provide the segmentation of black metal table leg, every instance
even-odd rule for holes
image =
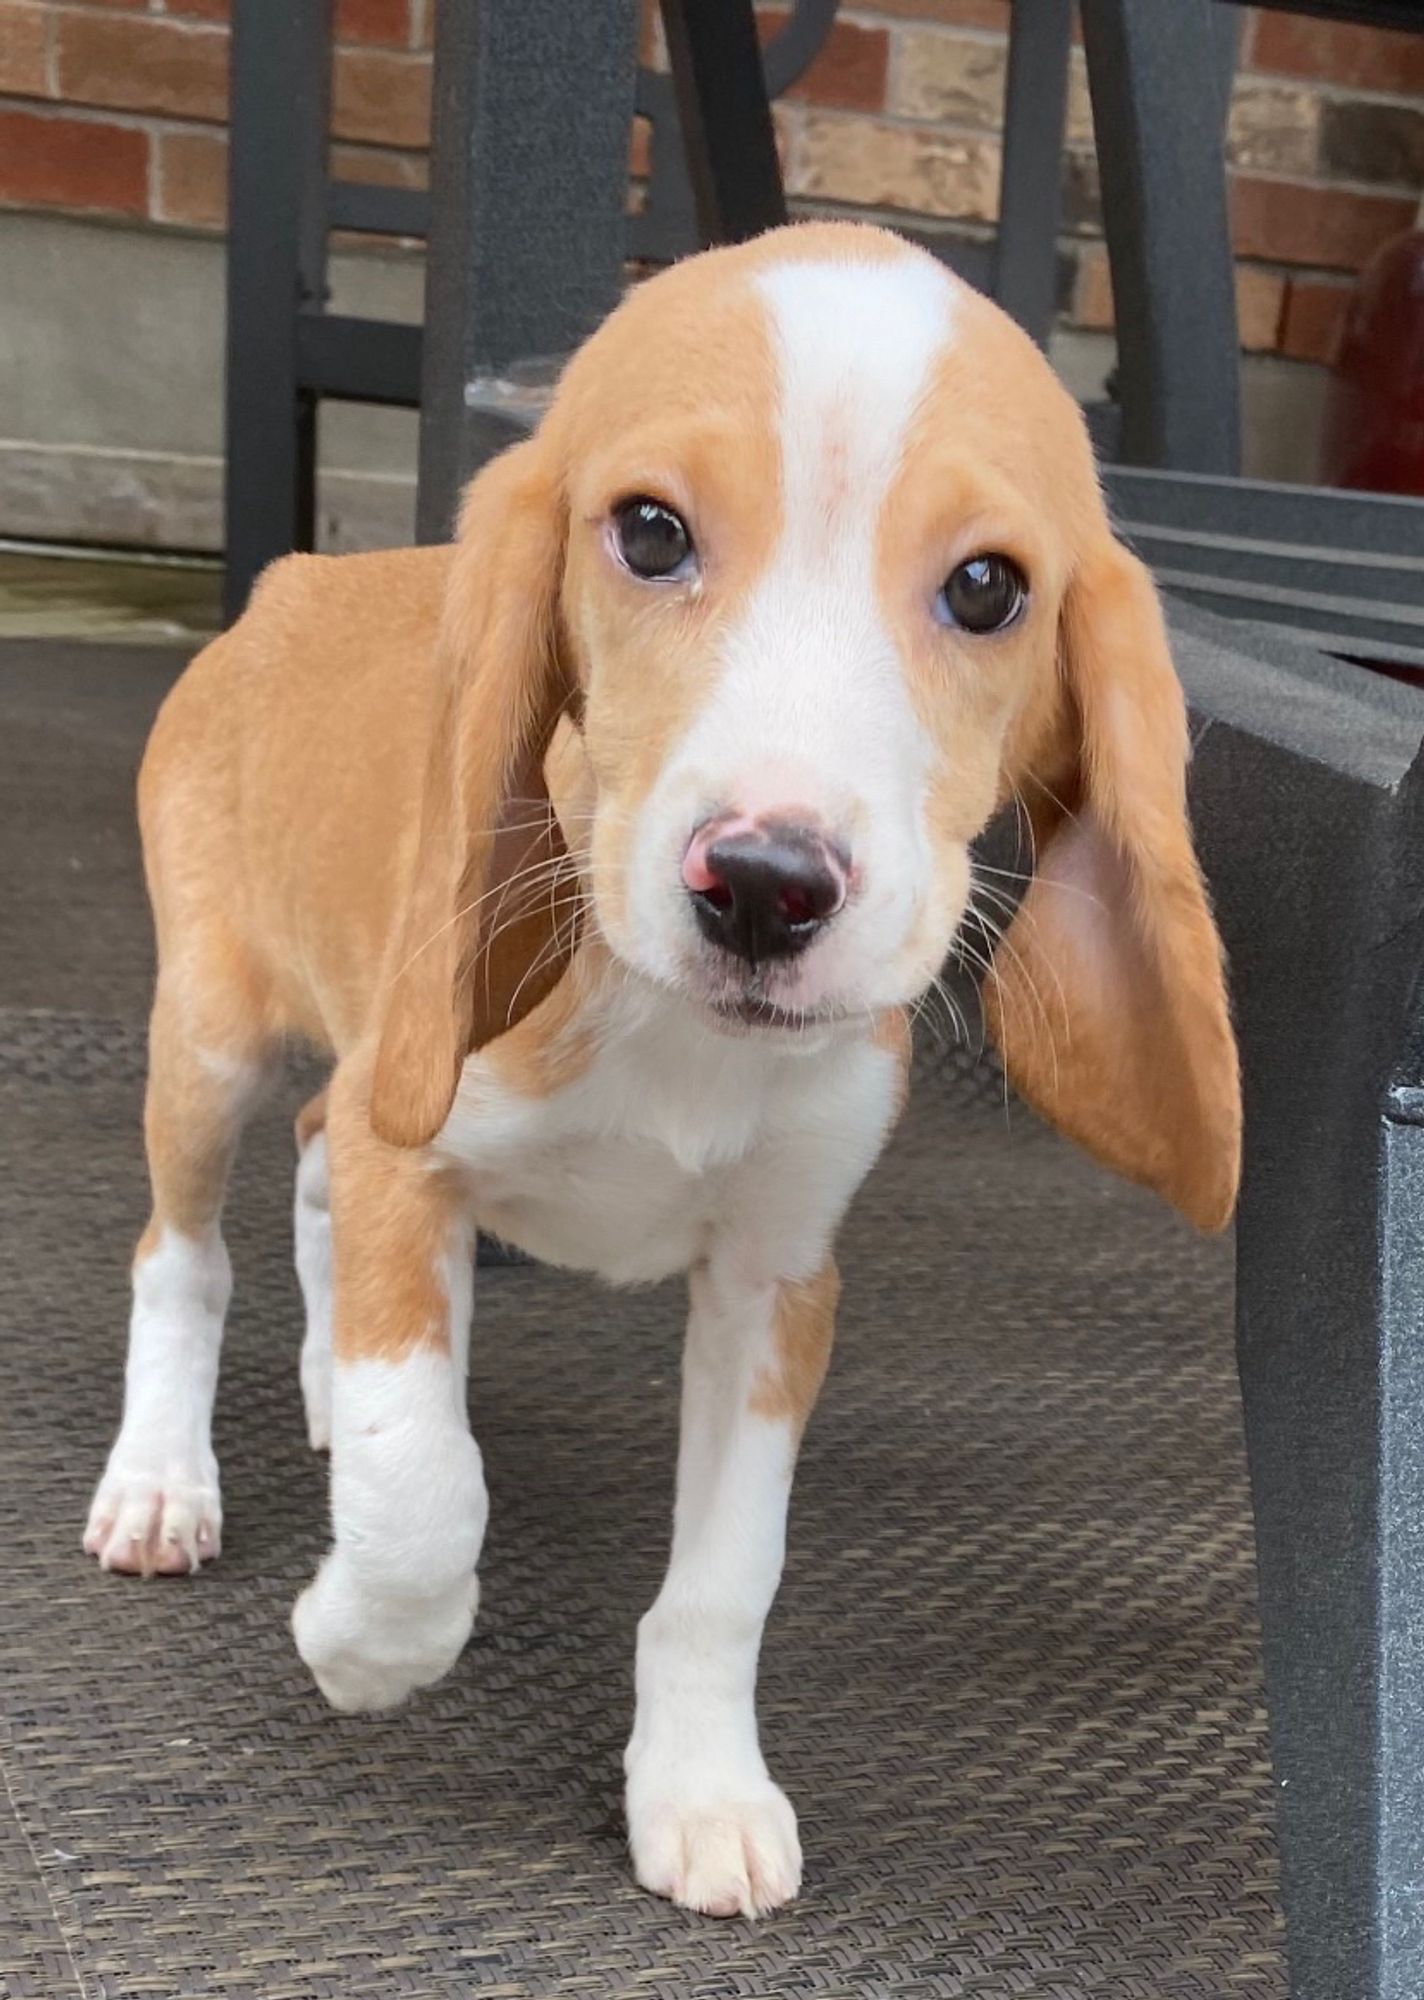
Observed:
[[[1082,0],[1081,12],[1101,179],[1103,212],[1115,299],[1122,411],[1121,455],[1127,463],[1229,475],[1240,470],[1239,353],[1232,258],[1222,154],[1218,47],[1212,31],[1211,0],[1173,0],[1170,6],[1132,4],[1134,0]]]
[[[331,52],[331,0],[239,0],[232,10],[226,361],[225,570],[224,611],[229,622],[241,612],[256,574],[277,555],[314,546],[317,400],[300,386],[297,348],[299,310],[324,299],[326,271],[326,153]]]
[[[440,0],[436,17],[431,229],[428,248],[417,520],[420,541],[443,540],[450,534],[459,488],[480,463],[518,432],[470,406],[466,386],[523,358],[557,356],[578,344],[618,300],[624,251],[627,157],[636,63],[636,0]]]
[[[1279,671],[1251,628],[1217,626],[1241,658],[1218,663],[1206,690],[1190,645],[1177,652],[1199,719],[1213,718],[1198,751],[1194,796],[1199,832],[1232,962],[1246,1079],[1246,1169],[1237,1229],[1238,1344],[1256,1524],[1268,1693],[1293,2000],[1416,2000],[1424,1986],[1424,758],[1419,697],[1350,666],[1327,661],[1312,683]]]
[[[786,221],[786,209],[767,90],[751,0],[660,0],[701,239],[704,245],[744,240]]]

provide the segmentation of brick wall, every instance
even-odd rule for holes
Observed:
[[[1424,36],[1343,27],[1266,11],[1247,15],[1228,139],[1243,345],[1308,360],[1328,360],[1349,278],[1379,244],[1413,220],[1424,183]],[[0,205],[106,214],[162,227],[222,227],[228,0],[0,0]],[[848,0],[817,65],[776,112],[789,190],[801,207],[861,205],[885,216],[976,231],[992,224],[997,186],[1007,0]],[[337,0],[338,44],[334,82],[335,171],[346,176],[415,185],[425,180],[432,0]],[[1101,239],[1090,117],[1080,55],[1075,52],[1065,176],[1066,321],[1093,330],[1111,325],[1111,293]],[[634,174],[644,165],[644,135],[634,134]],[[772,4],[762,11],[766,33],[781,19]]]
[[[221,228],[225,205],[228,0],[0,0],[0,205],[108,214],[166,226]],[[423,185],[430,96],[429,34],[434,0],[336,0],[337,46],[333,84],[334,171],[346,178]]]

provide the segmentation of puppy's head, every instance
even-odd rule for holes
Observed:
[[[1110,535],[1080,414],[1034,347],[994,306],[890,234],[833,223],[795,228],[687,261],[637,289],[570,363],[541,431],[479,476],[468,495],[446,619],[449,711],[431,775],[407,941],[440,937],[392,987],[374,1103],[378,1127],[410,1144],[430,1137],[446,1114],[462,1057],[542,996],[558,958],[532,976],[516,935],[500,932],[523,992],[476,964],[501,829],[527,819],[558,715],[576,714],[592,788],[591,811],[570,833],[582,850],[589,916],[629,972],[682,998],[714,1032],[791,1036],[917,999],[936,975],[971,902],[970,841],[1009,798],[1025,806],[1037,840],[1036,876],[998,947],[987,992],[990,1019],[1016,1085],[1075,1139],[1210,1226],[1230,1213],[1238,1168],[1238,1086],[1219,953],[1185,822],[1185,714],[1151,580]]]

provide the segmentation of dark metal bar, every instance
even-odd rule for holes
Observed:
[[[1317,545],[1322,548],[1416,560],[1424,548],[1424,502],[1415,499],[1264,482],[1169,473],[1148,469],[1111,466],[1104,469],[1104,483],[1115,513],[1127,520],[1185,529],[1198,529],[1247,540]]]
[[[1163,589],[1188,598],[1226,616],[1287,627],[1293,631],[1322,635],[1316,642],[1324,645],[1328,636],[1330,650],[1343,649],[1361,658],[1396,659],[1403,663],[1424,646],[1424,617],[1417,606],[1385,604],[1297,591],[1257,579],[1238,581],[1153,563],[1157,579]]]
[[[469,0],[441,0],[436,13],[432,212],[427,269],[417,533],[426,542],[448,537],[461,484],[509,435],[466,407],[465,385],[525,357],[567,352],[587,335],[618,299],[624,250],[628,134],[633,102],[637,26],[635,0]]]
[[[229,621],[242,610],[255,577],[267,563],[288,550],[312,547],[315,515],[316,404],[298,377],[297,312],[322,305],[325,293],[325,166],[330,59],[330,0],[273,0],[266,6],[241,4],[233,8],[229,156],[230,205],[227,264],[225,531],[226,545],[224,612]]]
[[[1032,6],[1015,8],[1011,21],[1004,125],[999,227],[994,263],[993,293],[997,301],[1041,345],[1047,344],[1056,306],[1057,241],[1061,204],[1061,175],[1072,30],[1072,0],[1036,0]]]
[[[1238,334],[1220,122],[1201,111],[1218,100],[1209,0],[1174,0],[1171,6],[1135,6],[1131,0],[1082,0],[1081,13],[1102,185],[1103,214],[1116,304],[1123,457],[1130,463],[1232,475],[1239,467],[1240,435]]]
[[[1230,5],[1216,5],[1211,8],[1210,23],[1223,134],[1228,126],[1238,62],[1241,36],[1241,17]]]
[[[1417,638],[1424,644],[1424,562],[1331,551],[1304,544],[1267,543],[1187,530],[1164,529],[1147,522],[1122,522],[1118,530],[1146,560],[1181,574],[1249,588],[1266,587],[1325,609],[1337,602],[1348,611],[1389,620],[1411,619]],[[1274,615],[1264,604],[1255,615],[1268,621]]]
[[[328,187],[327,213],[329,228],[353,232],[422,238],[428,234],[430,217],[430,196],[425,190],[355,182],[331,181]]]
[[[779,97],[806,73],[819,54],[833,26],[840,0],[794,0],[792,11],[783,25],[761,50],[766,91],[770,98]]]
[[[681,136],[675,88],[671,76],[647,69],[638,70],[634,97],[637,110],[652,126],[652,163],[642,211],[629,218],[627,247],[630,257],[653,264],[668,264],[698,249],[699,227]]]
[[[629,255],[649,263],[668,263],[695,250],[701,239],[678,114],[676,88],[672,76],[642,67],[636,79],[636,106],[652,125],[652,164],[643,209],[629,220]],[[767,97],[776,98],[793,85],[815,60],[832,28],[840,0],[796,0],[792,13],[760,52]]]
[[[1238,1342],[1258,1543],[1260,1588],[1293,2000],[1417,2000],[1424,1957],[1424,1177],[1424,757],[1424,695],[1317,656],[1281,637],[1174,612],[1175,650],[1199,728],[1192,800],[1198,835],[1230,957],[1245,1076],[1246,1162],[1237,1230]]]
[[[1255,0],[1255,4],[1271,9],[1311,16],[1331,21],[1351,22],[1370,26],[1417,31],[1421,28],[1419,0]],[[1229,4],[1241,6],[1252,4],[1252,0],[1229,0]]]
[[[765,79],[751,0],[660,0],[701,241],[706,244],[742,241],[786,221],[786,208]]]
[[[297,343],[299,378],[304,389],[319,397],[416,408],[420,407],[423,331],[419,325],[326,314],[304,314],[298,316]]]

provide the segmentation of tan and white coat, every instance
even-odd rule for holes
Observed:
[[[1109,533],[1080,416],[1033,348],[990,304],[885,232],[831,223],[695,258],[637,289],[572,361],[542,428],[473,482],[455,546],[340,559],[292,557],[264,576],[243,619],[195,660],[162,709],[144,762],[139,799],[159,949],[146,1120],[154,1215],[138,1249],[123,1424],[95,1498],[84,1544],[112,1570],[186,1570],[219,1553],[221,1508],[209,1427],[230,1278],[218,1218],[238,1131],[283,1038],[303,1036],[334,1054],[331,1089],[298,1120],[296,1255],[308,1317],[300,1371],[312,1444],[331,1447],[332,1549],[292,1615],[298,1650],[333,1705],[379,1709],[448,1671],[472,1630],[487,1497],[464,1401],[475,1226],[620,1284],[687,1272],[690,1292],[675,1526],[667,1580],[638,1632],[636,1717],[626,1757],[628,1832],[640,1881],[699,1910],[758,1913],[794,1894],[802,1868],[793,1811],[762,1760],[753,1699],[762,1625],[780,1577],[792,1464],[832,1343],[836,1227],[899,1114],[908,1070],[908,1012],[930,986],[971,900],[970,840],[1015,795],[1034,824],[1038,869],[995,955],[988,1014],[1017,1087],[1076,1140],[1212,1228],[1230,1215],[1238,1167],[1239,1093],[1218,948],[1184,812],[1185,718],[1151,581]],[[707,814],[788,809],[832,830],[852,858],[850,895],[823,937],[769,980],[720,961],[691,924],[679,862]],[[980,550],[1006,553],[1030,580],[1024,614],[992,638],[946,629],[931,610],[947,572]],[[608,523],[631,494],[656,494],[691,526],[699,565],[681,584],[648,584],[619,564]],[[760,1029],[728,1018],[728,1000],[777,1010]]]

